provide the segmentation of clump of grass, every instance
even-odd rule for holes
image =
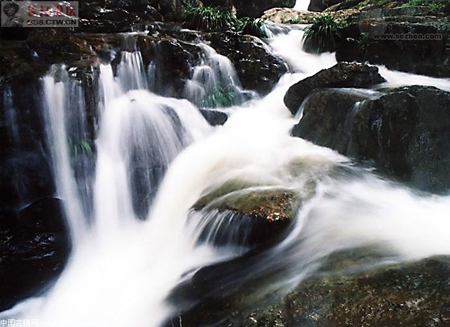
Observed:
[[[264,20],[251,18],[252,17],[245,17],[238,19],[230,12],[220,7],[200,6],[195,6],[185,1],[185,9],[183,14],[183,18],[186,26],[193,29],[209,32],[216,32],[231,31],[253,35],[262,38],[270,38],[270,33],[266,26]]]
[[[94,154],[92,147],[88,139],[82,139],[80,140],[75,142],[71,140],[69,140],[69,147],[70,155],[73,159],[79,155],[84,154],[89,158],[93,158]]]
[[[200,107],[214,108],[221,107],[229,107],[235,104],[236,100],[236,94],[231,84],[227,86],[223,87],[220,86],[216,88],[205,97],[200,104]]]
[[[344,20],[335,19],[335,18],[329,15],[322,15],[313,19],[313,24],[306,29],[303,37],[304,41],[304,47],[305,51],[318,53],[335,51],[336,46],[336,42],[341,36],[340,29],[346,26],[347,22]]]
[[[250,17],[244,17],[238,20],[237,30],[242,33],[253,35],[262,38],[268,38],[271,36],[270,32],[266,26],[264,20],[252,18]]]
[[[183,16],[186,26],[193,29],[206,31],[209,32],[213,32],[231,30],[235,29],[238,23],[236,17],[231,13],[223,9],[218,7],[200,6],[194,6],[187,4],[184,11]]]

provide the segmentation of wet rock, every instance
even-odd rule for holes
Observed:
[[[256,301],[247,297],[246,308],[240,302],[246,295],[237,289],[234,296],[226,298],[214,297],[210,298],[211,302],[207,302],[184,314],[180,315],[180,319],[174,319],[166,326],[180,326],[179,321],[185,326],[201,326],[205,325],[224,326],[282,326],[289,327],[308,326],[315,327],[338,326],[411,326],[416,327],[429,326],[436,327],[445,326],[450,298],[450,259],[446,257],[437,257],[416,262],[390,265],[369,270],[319,273],[305,281],[286,295],[273,293]]]
[[[376,97],[363,100],[356,108],[348,105],[344,100],[337,100],[343,96],[334,93],[335,103],[325,101],[315,101],[315,107],[306,105],[309,109],[304,111],[304,117],[294,129],[294,134],[306,139],[317,142],[321,145],[330,147],[355,158],[359,161],[374,164],[380,172],[387,174],[420,189],[438,193],[447,192],[450,188],[450,158],[449,127],[450,117],[450,93],[433,87],[413,86],[394,89],[383,92]],[[335,118],[337,122],[330,122],[329,115]],[[325,99],[329,96],[323,90],[322,95]],[[336,103],[343,103],[343,107],[337,108]]]
[[[322,15],[322,14],[318,12],[308,11],[298,11],[293,9],[285,8],[272,8],[274,9],[267,10],[262,17],[262,19],[274,22],[274,23],[291,24],[311,24],[315,18]],[[358,14],[360,10],[354,9],[347,10],[343,10],[335,11],[326,13],[338,20],[343,20]]]
[[[200,47],[194,44],[170,37],[155,38],[151,36],[139,36],[137,39],[137,45],[142,54],[142,57],[145,65],[154,64],[156,69],[154,78],[157,83],[153,91],[158,94],[165,96],[179,97],[182,95],[186,81],[192,77],[192,67],[199,63],[202,52]]]
[[[341,2],[343,0],[311,0],[309,5],[308,8],[309,11],[320,12],[321,12],[328,8]]]
[[[422,7],[413,7],[411,8],[377,9],[362,12],[359,20],[342,29],[342,37],[338,41],[336,47],[336,57],[338,61],[358,61],[384,65],[390,69],[432,76],[443,77],[450,77],[450,55],[448,21],[433,9]]]
[[[249,35],[239,35],[231,33],[212,33],[204,37],[211,42],[211,45],[218,53],[228,57],[233,64],[244,88],[256,91],[261,94],[268,94],[276,84],[281,76],[287,72],[287,66],[281,58],[271,52],[267,45],[257,38]]]
[[[228,116],[226,113],[219,111],[210,109],[206,110],[207,109],[201,109],[200,111],[201,113],[209,123],[213,126],[222,125],[228,120]]]
[[[80,37],[69,32],[52,29],[47,30],[37,30],[31,32],[28,38],[27,43],[31,49],[33,49],[42,60],[49,64],[58,63],[67,63],[79,60],[95,60],[96,54],[85,40]]]
[[[321,88],[351,87],[360,88],[369,87],[386,81],[384,79],[378,72],[378,68],[364,64],[341,62],[330,68],[322,70],[316,74],[297,83],[290,87],[284,98],[284,103],[293,114],[296,114],[300,106],[309,93],[316,89]]]
[[[293,191],[282,189],[257,189],[252,188],[239,190],[233,190],[238,184],[227,184],[203,197],[194,204],[193,209],[204,213],[209,212],[225,213],[229,216],[219,218],[234,220],[229,227],[230,231],[224,230],[223,225],[218,232],[225,234],[212,242],[219,243],[223,243],[230,239],[227,234],[236,231],[235,227],[240,225],[246,228],[241,228],[245,235],[241,235],[242,240],[236,239],[237,243],[253,247],[267,245],[271,244],[282,237],[291,225],[298,209],[300,205],[300,201],[297,195]],[[207,235],[215,225],[214,216],[210,226],[206,226],[203,234],[202,239],[206,239]]]
[[[225,9],[231,11],[233,7],[233,0],[202,0],[203,5],[213,7],[220,7]]]
[[[293,128],[292,135],[306,139],[322,146],[327,146],[346,154],[349,145],[355,112],[358,103],[369,97],[370,95],[354,89],[319,89],[311,93],[304,102],[303,109],[303,116],[300,122]]]
[[[52,232],[34,232],[26,228],[16,228],[12,229],[0,229],[0,277],[2,281],[8,281],[0,284],[0,311],[6,310],[21,300],[34,295],[52,283],[56,277],[60,274],[67,260],[70,249],[70,242],[65,234]]]
[[[234,0],[233,2],[239,17],[251,17],[258,18],[262,16],[265,11],[271,8],[278,7],[287,7],[291,8],[295,6],[296,0],[260,0],[254,1],[238,0]]]

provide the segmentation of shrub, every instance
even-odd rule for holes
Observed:
[[[272,35],[268,29],[265,24],[264,20],[251,18],[252,17],[245,17],[243,18],[242,18],[238,21],[237,30],[242,33],[253,35],[262,38],[268,38]]]
[[[188,4],[185,8],[183,15],[184,20],[187,27],[198,30],[208,31],[224,31],[228,30],[233,29],[237,26],[237,20],[233,14],[225,10],[218,7],[199,6],[195,7]]]
[[[313,24],[306,29],[303,37],[304,41],[304,50],[308,52],[313,52],[320,53],[328,51],[334,51],[336,46],[336,40],[341,36],[340,32],[340,28],[345,27],[348,23],[344,20],[340,20],[336,19],[329,15],[322,15],[313,19]]]
[[[232,85],[229,85],[225,87],[219,87],[215,88],[212,92],[205,97],[200,104],[200,107],[216,108],[219,107],[228,107],[234,105],[236,101],[236,94]]]

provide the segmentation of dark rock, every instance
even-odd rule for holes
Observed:
[[[220,7],[229,11],[231,11],[233,7],[233,0],[202,0],[203,5],[213,7]]]
[[[370,96],[362,92],[350,89],[319,89],[310,94],[304,102],[303,109],[303,116],[300,122],[294,128],[292,132],[293,136],[301,137],[322,146],[327,146],[337,150],[342,153],[346,153],[349,145],[356,110],[358,109],[357,104]]]
[[[308,8],[309,11],[319,12],[323,11],[329,7],[330,7],[339,3],[343,1],[341,0],[311,0],[309,5]]]
[[[63,213],[64,211],[61,199],[59,199],[48,197],[43,197],[31,203],[27,206],[19,210],[18,215],[18,223],[25,228],[37,231],[42,230],[56,232],[67,232]]]
[[[335,103],[324,101],[315,101],[311,106],[305,105],[304,117],[294,129],[294,134],[311,141],[316,141],[321,145],[330,147],[355,158],[360,161],[373,162],[379,171],[390,175],[423,190],[441,193],[450,190],[450,145],[448,141],[450,137],[450,93],[431,87],[413,86],[395,89],[382,93],[377,97],[363,100],[357,108],[350,106],[345,102],[348,97],[339,94],[333,91],[332,95],[325,95],[326,91],[321,92],[325,99],[334,96]],[[334,117],[337,121],[331,122],[328,116]],[[336,103],[343,103],[343,107],[337,108]]]
[[[186,42],[170,37],[158,38],[154,38],[150,36],[139,36],[137,39],[137,45],[142,54],[143,60],[145,65],[152,63],[156,66],[155,76],[154,77],[157,82],[153,91],[158,94],[165,96],[179,97],[182,95],[186,81],[192,77],[192,67],[199,63],[202,51],[201,48],[191,43]]]
[[[431,9],[423,7],[408,8],[381,9],[362,12],[358,22],[350,24],[341,30],[342,37],[336,43],[336,57],[338,61],[358,61],[384,65],[390,69],[440,77],[450,77],[450,48],[448,44],[450,38],[448,30],[448,22],[443,18],[435,17],[436,13]]]
[[[378,72],[378,68],[363,64],[341,62],[330,68],[322,70],[316,74],[297,83],[290,87],[284,98],[284,103],[293,114],[296,114],[300,106],[309,93],[316,89],[321,88],[351,87],[360,88],[369,87],[386,81],[384,79]]]
[[[384,267],[354,272],[345,271],[340,273],[320,273],[308,279],[286,295],[272,293],[255,301],[241,290],[235,290],[235,295],[230,297],[215,296],[210,298],[201,305],[181,315],[179,319],[174,319],[165,326],[181,326],[180,320],[183,326],[271,326],[295,327],[302,326],[320,327],[333,326],[410,326],[415,327],[430,326],[437,327],[444,326],[448,318],[448,310],[450,303],[450,259],[446,257],[437,257],[416,262],[390,265]],[[243,298],[247,298],[246,307],[242,304]],[[201,287],[208,288],[207,284]]]
[[[233,3],[236,9],[238,17],[251,17],[258,18],[262,16],[265,11],[271,8],[278,7],[287,7],[291,8],[295,6],[296,0],[256,0],[252,1],[240,0],[233,0]]]
[[[67,63],[79,60],[95,60],[96,54],[85,40],[80,37],[69,32],[52,29],[47,30],[40,30],[32,31],[29,36],[27,42],[30,48],[36,51],[37,55],[48,64],[59,63]]]
[[[243,245],[252,247],[261,246],[267,246],[278,240],[284,235],[291,225],[298,209],[300,205],[300,201],[297,195],[291,191],[282,189],[270,190],[246,189],[230,191],[240,184],[227,184],[201,198],[192,208],[197,211],[202,210],[206,220],[205,228],[200,236],[200,239],[210,241],[217,245]],[[228,229],[223,227],[216,231],[212,229],[223,224],[217,224],[217,219],[222,219],[225,221],[233,221],[233,224],[229,224]],[[214,231],[214,239],[208,240],[208,235]],[[208,212],[213,212],[213,217],[209,214]],[[225,215],[220,215],[217,213],[225,213]]]
[[[207,109],[201,109],[200,111],[201,113],[208,122],[213,126],[222,125],[228,120],[228,116],[226,113],[219,111],[210,109],[206,110]]]
[[[47,196],[52,197],[55,191],[55,187],[53,183],[53,175],[46,157],[41,154],[33,152],[26,152],[24,153],[19,153],[14,156],[10,156],[6,161],[2,162],[0,172],[2,195],[3,195],[0,204],[1,209],[16,210],[34,201]]]
[[[0,311],[8,309],[21,300],[34,295],[38,292],[45,290],[45,287],[51,284],[54,280],[62,271],[67,260],[70,250],[70,242],[66,235],[62,233],[42,232],[34,232],[27,229],[21,228],[19,229],[4,229],[0,230],[0,277],[2,281],[7,281],[0,284]]]
[[[240,35],[229,33],[212,33],[204,37],[211,42],[211,45],[218,53],[228,57],[233,64],[244,88],[256,91],[261,94],[268,94],[276,84],[281,76],[287,72],[287,66],[281,58],[272,53],[268,46],[257,38],[249,35]]]

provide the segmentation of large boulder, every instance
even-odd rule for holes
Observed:
[[[347,155],[355,113],[358,108],[358,104],[362,101],[370,97],[370,94],[362,92],[362,90],[346,89],[320,89],[311,93],[303,105],[303,116],[300,123],[294,126],[292,134],[306,139],[319,145],[329,147]]]
[[[384,79],[378,72],[378,68],[364,64],[341,62],[330,68],[321,70],[320,72],[297,83],[290,87],[284,98],[284,102],[290,111],[295,115],[299,109],[302,103],[308,95],[314,90],[320,88],[327,88],[350,87],[360,88],[369,87],[386,81]]]
[[[340,326],[364,326],[371,327],[386,326],[437,327],[446,326],[450,320],[450,257],[437,257],[415,262],[397,264],[360,271],[323,272],[309,278],[286,295],[273,293],[257,301],[252,300],[252,295],[237,291],[234,296],[223,298],[216,296],[193,309],[171,320],[166,326],[230,326],[234,327],[249,326],[272,326],[295,327],[302,326],[317,327]],[[208,288],[207,284],[201,287]]]
[[[273,53],[269,47],[258,38],[248,35],[241,35],[230,33],[212,33],[204,38],[211,42],[211,45],[218,53],[228,57],[233,64],[244,88],[256,91],[262,94],[268,94],[276,84],[281,76],[287,72],[287,66],[281,58]]]
[[[448,27],[448,20],[432,9],[425,7],[414,7],[410,8],[377,9],[362,11],[359,19],[341,30],[342,37],[336,43],[336,57],[338,61],[351,61],[368,62],[372,64],[381,64],[392,70],[397,70],[438,77],[450,77],[450,49],[448,45],[450,38]]]
[[[310,105],[306,104],[303,118],[294,129],[293,134],[324,146],[330,147],[355,158],[359,161],[372,163],[381,171],[422,190],[441,193],[450,190],[450,93],[433,87],[411,86],[384,91],[377,96],[363,100],[357,105],[349,105],[351,101],[345,102],[349,96],[325,90],[310,98],[314,101]],[[334,103],[319,98],[327,99],[334,96]],[[330,115],[335,121],[331,122]],[[335,106],[341,102],[342,106]]]

